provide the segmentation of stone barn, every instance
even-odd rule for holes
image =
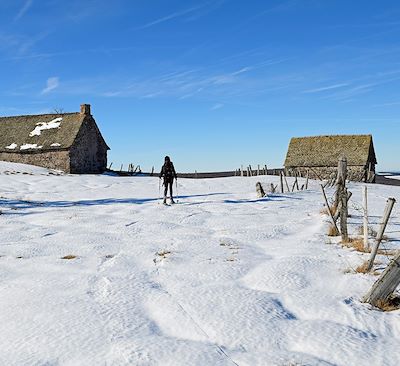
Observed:
[[[375,167],[377,163],[372,136],[370,135],[334,135],[332,136],[323,136],[292,138],[290,142],[286,158],[284,165],[286,174],[291,175],[298,174],[304,176],[309,172],[310,178],[317,179],[329,179],[336,175],[338,162],[339,158],[343,156],[347,157],[348,169],[348,179],[355,181],[369,181],[374,180],[375,172]]]
[[[47,168],[59,170],[69,173],[83,174],[90,173],[102,173],[107,167],[107,152],[109,148],[102,136],[90,110],[90,105],[84,104],[80,107],[80,112],[6,117],[0,117],[0,160],[11,162],[30,164]]]

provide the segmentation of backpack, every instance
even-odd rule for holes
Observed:
[[[173,178],[175,174],[174,172],[174,168],[172,162],[168,163],[165,163],[164,166],[164,175],[166,179],[170,179],[169,180]]]

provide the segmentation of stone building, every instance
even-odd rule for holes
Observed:
[[[84,174],[89,173],[102,173],[107,167],[107,152],[109,148],[104,140],[92,115],[88,104],[82,104],[79,113],[69,113],[34,115],[6,117],[0,117],[0,160],[11,162],[30,164],[52,169],[61,170],[68,173]]]
[[[375,173],[375,167],[377,163],[372,136],[370,135],[334,135],[330,136],[322,136],[295,138],[291,139],[284,165],[286,174],[291,175],[298,174],[304,176],[309,172],[310,178],[317,179],[329,179],[336,175],[338,162],[339,158],[343,156],[347,158],[348,170],[348,179],[355,181],[369,181],[374,179]]]

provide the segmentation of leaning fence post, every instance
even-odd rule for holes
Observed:
[[[388,300],[391,294],[395,291],[397,287],[400,283],[400,251],[396,257],[392,260],[366,295],[362,299],[363,302],[367,302],[374,306],[379,305],[379,302],[384,302]]]
[[[292,192],[294,192],[294,189],[296,186],[298,191],[299,189],[297,176],[297,172],[295,172],[294,175],[295,175],[295,179],[292,187]]]
[[[281,173],[282,176],[283,174],[283,178],[284,178],[288,193],[289,192],[290,192],[289,184],[288,184],[285,173],[284,172],[283,170]]]
[[[384,214],[380,228],[379,232],[378,232],[374,246],[371,253],[371,256],[367,264],[367,269],[365,269],[369,272],[372,269],[374,262],[376,256],[381,242],[390,216],[394,205],[396,201],[394,198],[390,198],[387,200],[387,204],[385,208]]]
[[[368,235],[368,208],[367,189],[367,185],[363,186],[363,226],[364,250],[367,251],[369,250]]]
[[[326,206],[330,217],[332,222],[332,224],[336,231],[335,234],[337,235],[340,233],[335,220],[334,219],[329,203],[327,198],[323,184],[320,184],[321,188],[325,201]]]

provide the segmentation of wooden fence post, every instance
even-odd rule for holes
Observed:
[[[363,234],[364,250],[367,251],[371,248],[369,248],[368,237],[368,206],[367,189],[367,185],[363,186]]]
[[[339,205],[341,192],[344,187],[345,189],[347,174],[347,161],[346,157],[341,157],[338,162],[338,167],[336,183],[336,191],[335,202],[334,206],[337,208]]]
[[[259,182],[257,182],[256,185],[256,190],[257,196],[258,198],[262,198],[266,196],[266,195],[261,183]]]
[[[267,165],[265,165],[265,175],[268,175],[268,172]]]
[[[367,266],[367,270],[368,272],[372,269],[374,262],[376,256],[379,248],[379,246],[383,238],[384,233],[394,205],[396,201],[394,198],[390,198],[387,200],[387,204],[385,208],[384,214],[380,228],[379,232],[378,232],[374,246],[371,253],[371,256],[368,262]]]
[[[299,189],[297,177],[297,173],[296,172],[294,173],[295,179],[293,183],[292,190],[292,192],[294,192],[294,188],[296,187],[298,191]]]
[[[108,169],[111,170],[111,168],[113,164],[113,162],[111,162]]]
[[[309,169],[307,169],[306,180],[305,187],[306,191],[308,189],[309,177]]]
[[[331,209],[331,208],[328,201],[323,184],[320,184],[321,188],[325,202],[329,215],[331,219],[332,224],[335,229],[336,232],[335,233],[337,236],[340,233],[335,220],[334,219]]]
[[[284,193],[283,178],[282,172],[280,175],[280,181],[281,193]]]
[[[348,234],[347,225],[348,211],[348,207],[347,202],[348,202],[347,198],[348,196],[346,187],[341,190],[340,197],[340,208],[341,206],[340,213],[340,225],[342,241],[344,243],[348,242],[349,239]]]
[[[244,175],[243,165],[241,165],[241,177],[245,176]]]
[[[120,170],[121,172],[123,168],[123,164],[121,164]]]
[[[361,301],[369,303],[374,306],[378,306],[380,301],[384,302],[388,300],[391,294],[395,291],[397,287],[400,283],[400,251],[392,260],[366,295],[365,295]]]
[[[261,175],[260,174],[260,166],[258,163],[257,170],[257,176]]]
[[[290,190],[286,177],[285,173],[284,173],[282,170],[281,175],[283,175],[283,179],[284,178],[288,193],[289,191],[290,193]]]

